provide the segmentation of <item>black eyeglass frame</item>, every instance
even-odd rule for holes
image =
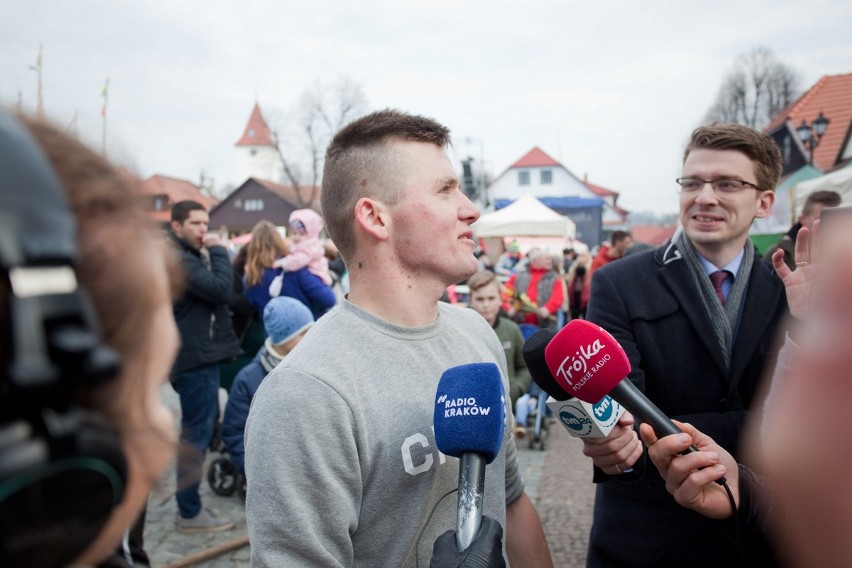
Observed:
[[[730,190],[720,189],[718,185],[725,182],[736,182],[753,188],[759,191],[763,191],[760,187],[755,184],[742,179],[730,178],[723,178],[715,180],[706,180],[696,177],[682,177],[675,180],[679,187],[679,193],[686,192],[692,193],[700,191],[706,184],[710,184],[714,191],[714,192],[724,194],[734,194],[742,191],[745,187],[741,187]],[[693,190],[686,190],[683,186],[683,182],[687,180],[699,181],[703,183],[700,188]]]

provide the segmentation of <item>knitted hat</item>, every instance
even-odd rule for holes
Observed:
[[[527,258],[530,262],[541,256],[547,253],[543,250],[539,248],[535,247],[530,249],[527,253]]]
[[[263,319],[265,329],[272,344],[277,345],[288,341],[310,327],[315,322],[311,312],[302,302],[290,297],[280,296],[271,299],[264,308]]]

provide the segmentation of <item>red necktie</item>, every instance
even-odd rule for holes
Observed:
[[[726,281],[728,277],[731,273],[726,270],[720,270],[710,274],[709,276],[712,283],[715,291],[720,300],[721,303],[724,307],[725,303],[725,298],[722,289],[722,284]]]

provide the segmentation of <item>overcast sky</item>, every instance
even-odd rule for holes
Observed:
[[[302,93],[318,81],[332,82],[345,75],[363,86],[370,109],[392,107],[432,117],[452,128],[456,154],[482,158],[496,176],[534,146],[539,146],[579,177],[621,192],[619,204],[631,210],[676,211],[675,184],[683,145],[716,96],[718,86],[737,55],[763,45],[798,72],[804,90],[825,74],[852,73],[852,2],[841,0],[600,1],[406,0],[353,2],[257,0],[176,1],[148,0],[5,0],[0,6],[0,105],[15,106],[20,95],[25,111],[36,107],[36,73],[29,69],[43,44],[43,89],[46,114],[61,125],[70,124],[76,112],[79,135],[99,149],[101,145],[101,90],[109,77],[107,143],[108,155],[146,177],[156,172],[197,182],[202,169],[219,184],[236,183],[234,144],[241,135],[256,99],[264,109],[288,110],[297,104]]]

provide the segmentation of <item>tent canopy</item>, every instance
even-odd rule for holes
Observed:
[[[801,211],[807,196],[816,191],[821,190],[829,190],[837,192],[841,196],[843,205],[847,205],[852,204],[852,166],[848,166],[841,169],[819,177],[800,182],[796,186],[796,211]]]
[[[575,234],[575,225],[571,219],[557,213],[532,196],[524,195],[508,206],[491,213],[482,216],[472,226],[474,233],[479,237],[538,236],[552,236],[573,239]]]

